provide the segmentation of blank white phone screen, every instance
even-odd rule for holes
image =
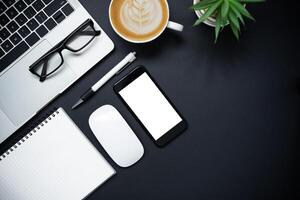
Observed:
[[[144,73],[120,91],[119,93],[124,100],[143,124],[153,137],[156,141],[158,139],[170,130],[180,122],[182,121],[182,119],[170,104],[151,79],[147,74],[148,73]]]

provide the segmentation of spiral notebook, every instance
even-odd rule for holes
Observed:
[[[84,135],[69,117],[62,108],[59,108],[38,126],[28,133],[24,138],[14,145],[6,152],[0,156],[0,199],[10,200],[72,200],[83,199],[108,179],[115,174],[115,171],[110,165]]]

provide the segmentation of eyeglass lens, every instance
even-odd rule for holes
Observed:
[[[35,72],[40,76],[44,76],[48,75],[56,70],[62,64],[63,60],[61,54],[57,52],[53,52],[55,53],[50,54],[47,58],[39,63],[35,69]]]
[[[96,34],[94,28],[89,25],[88,26],[81,30],[72,37],[67,41],[66,46],[67,48],[72,50],[74,51],[78,51],[80,50],[90,43],[94,38]]]
[[[79,51],[86,47],[95,37],[96,36],[96,32],[94,28],[90,25],[87,25],[86,27],[76,33],[67,41],[65,45],[66,49],[68,49],[75,52]],[[44,77],[48,76],[53,73],[62,65],[63,61],[62,54],[59,52],[53,52],[53,53],[49,55],[35,67],[35,73],[40,76]],[[41,81],[43,80],[42,78]]]

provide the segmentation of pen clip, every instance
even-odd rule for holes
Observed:
[[[125,68],[126,68],[130,65],[131,65],[132,62],[129,62],[121,68],[115,75],[119,75],[121,72],[125,70]]]
[[[120,69],[115,75],[119,75],[121,72],[125,70],[125,68],[126,68],[131,65],[134,61],[134,60],[130,62],[129,62]]]

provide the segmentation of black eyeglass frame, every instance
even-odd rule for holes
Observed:
[[[100,35],[101,34],[101,30],[97,30],[95,29],[93,21],[90,19],[88,19],[84,22],[70,34],[62,41],[59,43],[46,53],[29,67],[29,71],[33,74],[39,77],[41,82],[43,82],[46,78],[54,73],[62,66],[64,62],[64,58],[62,54],[62,51],[66,49],[72,52],[76,53],[80,51],[89,45],[95,38],[95,37]],[[67,45],[67,44],[72,38],[78,34],[87,27],[90,26],[93,30],[94,35],[93,36],[84,46],[78,49],[74,49],[68,46]],[[61,59],[61,63],[51,72],[47,74],[44,74],[47,69],[47,64],[48,60],[53,53],[57,53],[60,55]],[[39,74],[36,72],[37,67],[42,63],[44,63],[42,67],[42,72],[43,73]]]

